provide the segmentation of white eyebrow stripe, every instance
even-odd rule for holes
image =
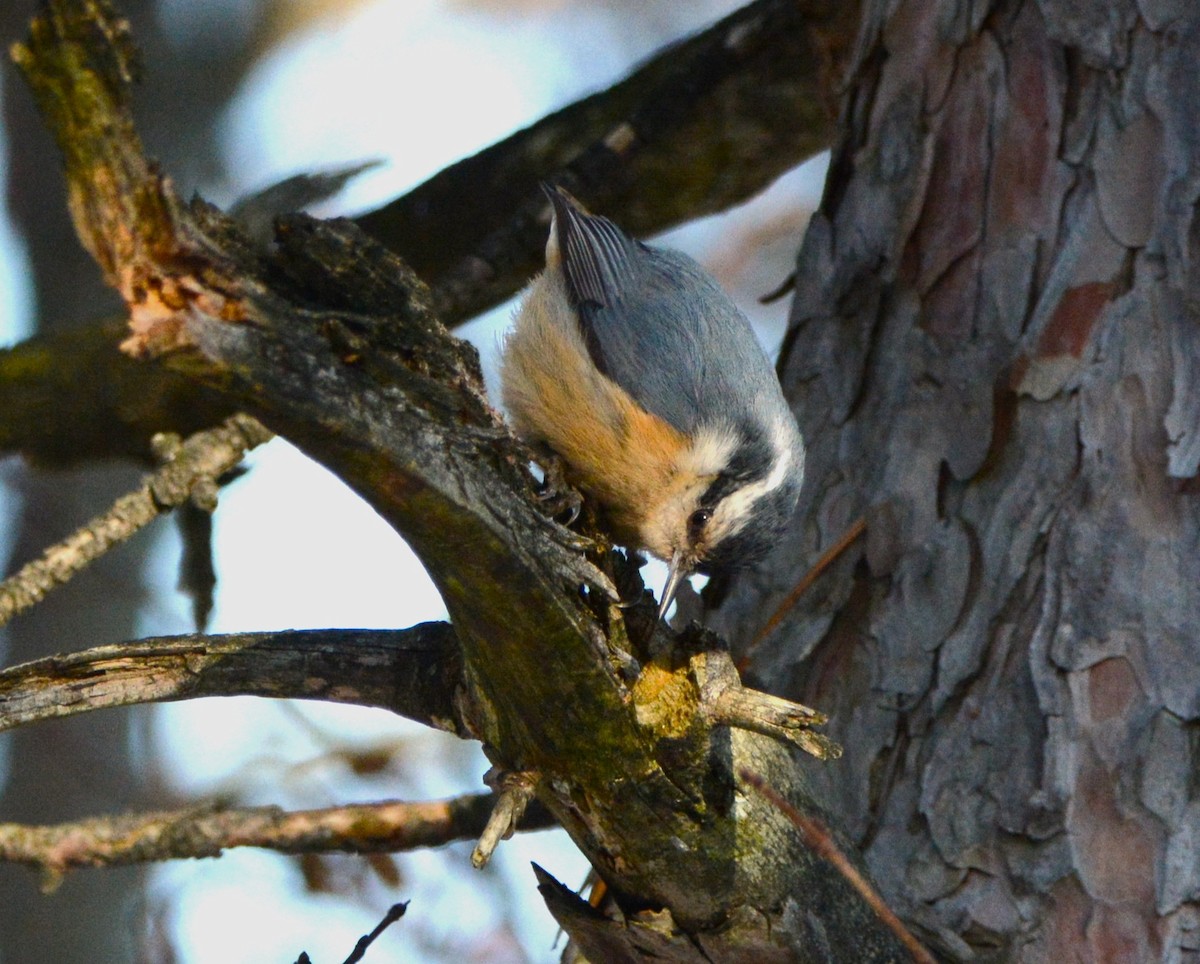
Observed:
[[[724,537],[740,530],[749,518],[754,504],[781,486],[788,476],[792,461],[791,452],[785,432],[776,424],[771,437],[774,459],[770,473],[764,478],[736,489],[717,506]]]
[[[737,447],[738,441],[736,433],[730,426],[703,426],[696,434],[692,443],[681,456],[678,469],[691,477],[703,478],[715,476],[727,467]]]

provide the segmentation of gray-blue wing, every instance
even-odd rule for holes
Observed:
[[[562,267],[590,355],[595,365],[646,409],[688,435],[704,424],[728,423],[749,428],[763,425],[763,414],[786,410],[776,376],[746,320],[716,283],[694,260],[678,252],[648,247],[629,238],[608,219],[585,213],[567,196],[553,190],[556,230]]]

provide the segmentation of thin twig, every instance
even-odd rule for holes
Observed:
[[[750,642],[737,664],[739,672],[746,672],[758,645],[776,629],[788,613],[822,573],[865,531],[866,523],[864,518],[859,518],[839,540],[825,552],[779,605],[764,625]]]
[[[370,946],[389,926],[402,918],[406,912],[409,902],[405,901],[392,906],[378,925],[374,928],[370,934],[366,935],[359,940],[349,957],[345,960],[344,964],[356,964],[363,959],[365,953]]]
[[[936,964],[935,958],[908,930],[870,883],[858,870],[838,847],[828,829],[818,820],[802,813],[770,786],[757,774],[743,768],[739,772],[739,777],[752,787],[789,819],[799,831],[806,846],[822,859],[834,867],[858,893],[909,952],[918,964]]]
[[[0,861],[20,863],[41,871],[44,891],[56,888],[67,872],[83,867],[122,865],[182,858],[216,857],[228,848],[249,846],[289,853],[387,853],[442,845],[448,842],[476,837],[484,829],[496,799],[491,793],[427,802],[390,801],[289,812],[275,806],[221,809],[213,806],[144,814],[107,816],[48,826],[0,823]],[[520,827],[532,829],[554,825],[548,813],[540,808],[530,811]]]
[[[91,562],[130,537],[165,512],[191,499],[209,511],[215,504],[216,480],[236,466],[247,451],[273,437],[256,419],[240,413],[226,420],[221,426],[197,433],[184,442],[166,436],[161,442],[167,462],[145,479],[139,489],[118,499],[109,510],[91,520],[65,540],[45,550],[41,557],[0,583],[0,627],[16,615],[36,605],[49,591],[66,583]]]

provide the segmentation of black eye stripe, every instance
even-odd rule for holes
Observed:
[[[780,534],[786,527],[794,511],[799,494],[799,479],[789,478],[779,487],[763,495],[754,505],[753,522],[729,532],[718,543],[705,546],[705,555],[696,568],[698,572],[709,574],[736,569],[750,564],[764,555],[774,545]]]
[[[725,498],[744,486],[766,478],[774,467],[775,453],[761,434],[743,430],[740,434],[744,440],[735,450],[726,466],[700,497],[698,506],[711,510]]]
[[[696,567],[698,572],[709,574],[746,567],[761,558],[774,544],[790,517],[795,505],[794,494],[773,493],[758,504],[759,514],[755,524],[737,530],[727,536],[714,546],[709,546],[705,557]]]

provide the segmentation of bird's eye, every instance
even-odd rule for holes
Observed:
[[[712,517],[712,512],[707,509],[698,509],[690,515],[688,522],[688,529],[689,537],[694,541],[698,538]]]

